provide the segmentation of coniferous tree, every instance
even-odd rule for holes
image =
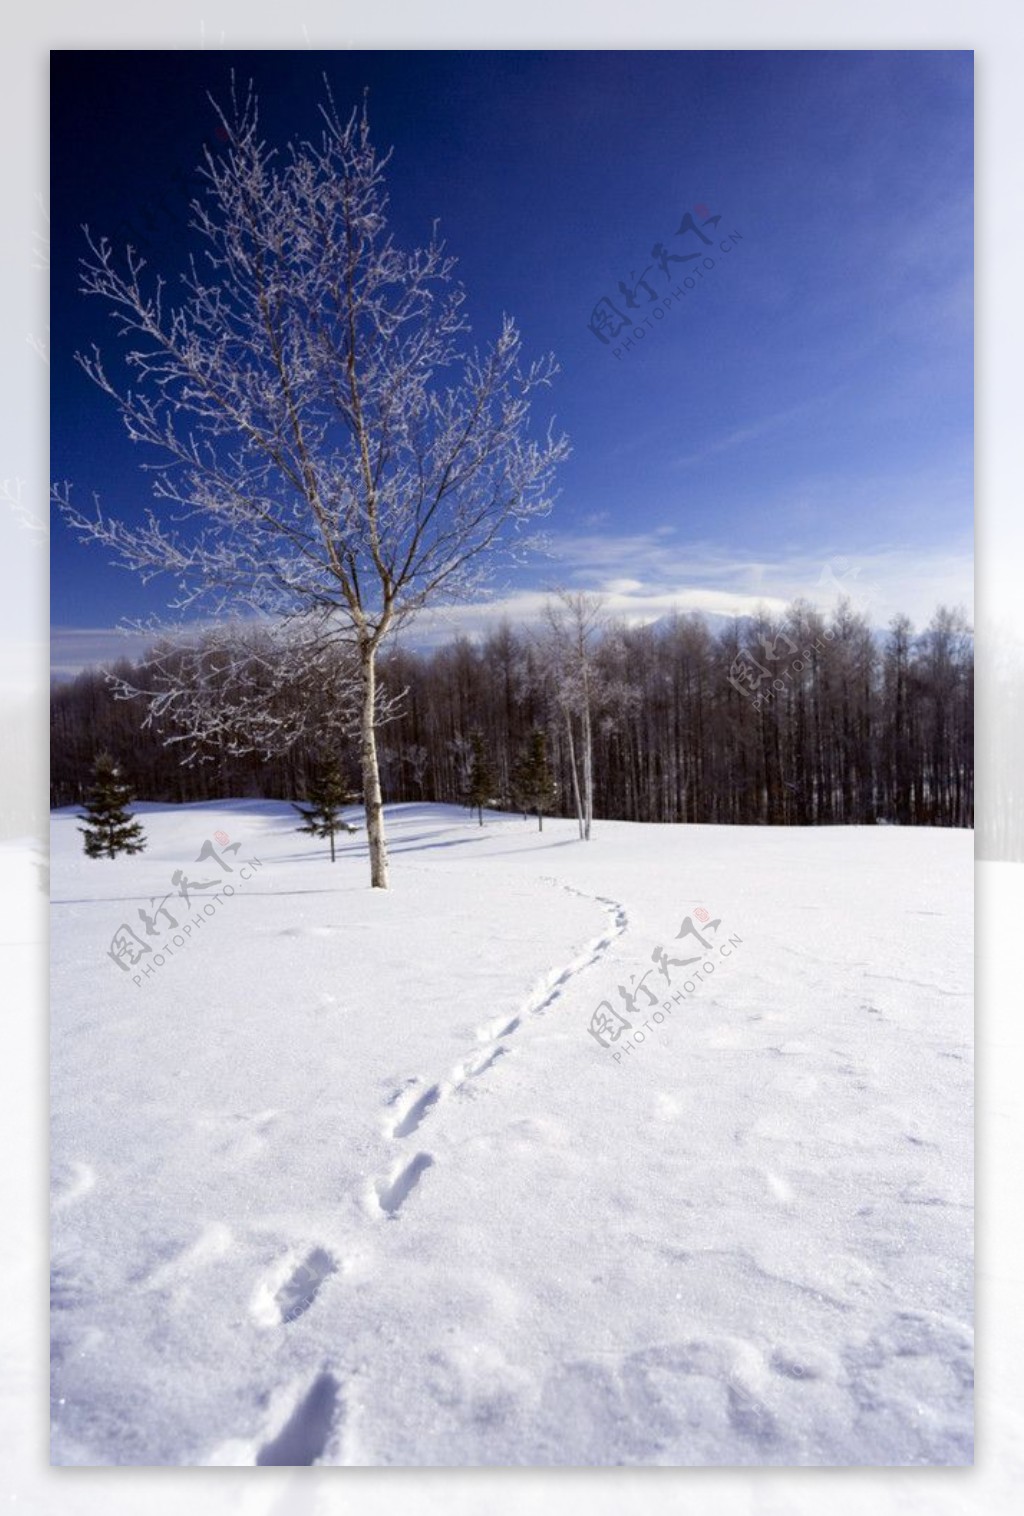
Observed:
[[[320,839],[329,839],[331,862],[336,861],[335,837],[338,832],[354,833],[358,828],[341,818],[341,809],[356,798],[346,784],[336,762],[329,761],[311,775],[306,784],[307,805],[294,804],[294,807],[304,819],[304,824],[296,830]]]
[[[523,810],[536,815],[539,830],[543,830],[543,814],[551,812],[556,796],[556,787],[548,764],[545,733],[536,728],[531,735],[529,746],[522,755],[514,775],[514,790],[516,802]]]
[[[79,828],[85,838],[84,849],[89,858],[114,857],[121,852],[132,854],[143,852],[145,845],[145,837],[140,823],[132,817],[127,808],[132,798],[131,788],[124,782],[119,766],[109,754],[103,752],[95,759],[93,767],[93,783],[85,802],[85,813],[78,818],[88,824]]]
[[[492,803],[496,786],[494,773],[481,732],[476,731],[471,734],[471,763],[467,793],[467,805],[472,809],[478,809],[479,825],[483,825],[482,812],[484,805]]]

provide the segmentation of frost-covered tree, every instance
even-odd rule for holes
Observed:
[[[187,765],[252,754],[267,758],[284,755],[297,748],[316,758],[329,759],[341,744],[358,733],[360,710],[358,665],[352,649],[329,635],[321,617],[313,615],[291,620],[232,621],[159,639],[137,664],[122,672],[116,668],[108,676],[118,699],[142,699],[147,707],[143,728],[154,727]],[[398,701],[378,695],[378,724],[391,717]]]
[[[403,761],[407,765],[413,779],[418,787],[421,799],[425,797],[426,779],[431,757],[429,750],[421,744],[415,742],[403,753]]]
[[[595,663],[595,646],[602,623],[603,597],[591,594],[558,590],[556,599],[545,606],[547,634],[543,647],[542,667],[565,725],[574,799],[581,839],[590,841],[594,806],[594,718],[599,679]]]
[[[306,780],[306,805],[296,804],[294,807],[304,819],[299,831],[317,838],[329,840],[331,861],[336,861],[335,837],[340,832],[353,835],[358,828],[342,818],[341,810],[356,798],[346,783],[337,763],[330,760]]]
[[[448,749],[452,765],[457,793],[464,798],[470,789],[473,761],[473,750],[471,741],[458,733],[448,745]]]
[[[84,850],[90,858],[115,857],[120,853],[137,854],[145,849],[145,837],[141,824],[131,816],[128,808],[133,797],[130,787],[123,780],[120,769],[111,755],[104,753],[97,756],[93,768],[93,781],[85,802],[85,812],[78,817],[87,824],[77,829],[84,835]]]
[[[359,679],[361,768],[373,887],[387,887],[388,875],[378,754],[377,654],[385,637],[426,605],[478,591],[497,548],[523,546],[522,527],[549,508],[554,470],[569,450],[562,436],[530,433],[531,402],[557,371],[552,357],[524,364],[518,330],[507,315],[491,345],[470,348],[462,288],[436,231],[425,246],[405,252],[388,229],[385,164],[372,145],[365,108],[343,121],[328,93],[319,141],[295,141],[279,156],[261,136],[255,97],[234,93],[220,117],[224,146],[205,152],[204,192],[191,206],[197,251],[180,278],[181,295],[172,300],[168,277],[150,278],[144,259],[131,247],[118,257],[108,239],[89,234],[81,288],[106,305],[127,347],[124,372],[109,369],[97,348],[79,359],[86,372],[120,409],[129,437],[152,452],[153,506],[142,525],[79,511],[63,484],[53,494],[74,528],[143,576],[168,575],[178,589],[173,609],[183,618],[320,616],[325,636],[343,635],[355,656]]]
[[[543,830],[543,816],[552,810],[557,796],[557,789],[548,763],[546,735],[541,729],[535,729],[531,734],[529,745],[522,754],[513,774],[513,787],[516,803],[526,812],[537,816],[539,830]]]
[[[492,763],[481,732],[475,730],[470,737],[470,760],[466,799],[467,806],[478,811],[479,825],[483,825],[483,807],[492,803],[495,798],[496,780]]]

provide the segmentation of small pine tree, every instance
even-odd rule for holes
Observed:
[[[336,861],[335,837],[338,832],[354,833],[358,828],[340,818],[340,810],[356,798],[345,783],[337,763],[331,760],[311,775],[306,784],[307,805],[293,804],[295,808],[304,819],[304,824],[296,830],[321,839],[329,839],[331,862]]]
[[[515,772],[514,787],[517,804],[525,811],[537,815],[539,831],[543,829],[543,814],[551,812],[556,796],[556,786],[548,765],[545,733],[540,730],[534,730],[528,747],[521,757]]]
[[[466,796],[466,802],[470,809],[478,809],[479,825],[483,825],[482,809],[485,804],[490,804],[494,797],[496,782],[492,766],[484,745],[483,736],[479,731],[474,731],[470,739],[471,747],[469,781]]]
[[[93,782],[85,801],[85,813],[78,817],[88,825],[78,828],[85,838],[84,849],[89,858],[114,857],[121,852],[135,854],[143,851],[146,845],[142,825],[131,816],[127,808],[133,797],[129,786],[122,780],[120,768],[109,753],[101,753],[94,761]]]

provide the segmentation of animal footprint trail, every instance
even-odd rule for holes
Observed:
[[[448,1079],[437,1081],[411,1098],[408,1085],[418,1087],[420,1080],[409,1081],[405,1090],[393,1093],[386,1105],[400,1108],[396,1121],[384,1125],[391,1140],[400,1141],[414,1134],[439,1105],[494,1065],[510,1049],[502,1044],[518,1030],[526,1016],[541,1014],[563,994],[566,984],[597,961],[629,926],[625,907],[608,897],[591,896],[553,879],[544,880],[568,892],[601,905],[610,914],[612,928],[590,942],[569,964],[551,972],[516,1014],[490,1020],[477,1030],[477,1040],[489,1044],[479,1054],[456,1065]],[[425,1171],[436,1162],[430,1154],[422,1151],[406,1164],[374,1182],[372,1194],[380,1211],[395,1220]]]
[[[528,997],[520,1011],[507,1021],[502,1018],[488,1021],[478,1028],[476,1035],[480,1042],[499,1041],[509,1037],[518,1030],[526,1016],[542,1014],[563,995],[568,983],[602,958],[616,939],[626,931],[629,924],[627,912],[622,904],[608,897],[589,895],[546,875],[542,880],[578,897],[601,905],[611,917],[611,929],[591,940],[569,964],[551,971]]]
[[[549,878],[549,882],[580,898],[600,904],[611,917],[612,930],[592,940],[574,960],[560,970],[555,970],[527,1002],[523,1014],[541,1015],[563,995],[566,985],[573,979],[600,960],[610,948],[617,937],[621,936],[628,928],[628,916],[623,904],[607,897],[589,895],[571,886]]]
[[[595,938],[567,965],[552,971],[533,992],[519,1011],[510,1017],[493,1018],[477,1028],[477,1040],[490,1045],[475,1059],[456,1066],[448,1080],[435,1083],[413,1101],[391,1129],[391,1137],[400,1139],[413,1134],[436,1106],[463,1086],[468,1079],[478,1077],[491,1067],[509,1049],[495,1045],[503,1042],[519,1030],[525,1016],[542,1014],[560,997],[571,980],[598,961],[628,926],[628,917],[624,905],[608,897],[592,896],[551,878],[545,878],[544,882],[553,884],[578,897],[600,904],[612,917],[612,929]],[[400,1097],[393,1095],[391,1104]]]

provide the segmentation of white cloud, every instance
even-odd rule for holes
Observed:
[[[671,610],[700,610],[726,615],[748,614],[759,602],[778,610],[800,595],[823,607],[833,604],[841,590],[862,602],[873,623],[884,626],[895,612],[904,611],[918,626],[928,621],[939,603],[963,605],[970,613],[973,605],[973,561],[970,546],[933,548],[886,545],[869,551],[856,551],[835,543],[822,553],[782,552],[772,557],[750,558],[707,544],[670,543],[657,531],[618,536],[594,534],[550,539],[549,556],[563,571],[561,576],[573,588],[609,590],[609,609],[636,619],[652,619]]]
[[[55,626],[50,633],[51,673],[57,677],[71,677],[88,667],[109,664],[123,658],[131,658],[139,656],[153,640],[153,635],[132,630],[124,631],[116,627],[83,628]]]
[[[506,620],[514,625],[538,623],[556,586],[602,593],[608,614],[636,626],[676,612],[728,617],[753,614],[759,606],[780,615],[792,600],[801,596],[824,610],[835,604],[840,593],[847,593],[875,627],[884,627],[896,612],[905,612],[919,629],[926,624],[938,604],[960,605],[973,613],[973,568],[970,550],[883,548],[865,554],[837,550],[828,557],[797,553],[757,559],[734,556],[712,546],[670,544],[661,528],[625,536],[589,535],[549,539],[548,557],[554,568],[541,587],[507,589],[481,601],[424,611],[400,636],[407,647],[433,647],[460,635],[482,637]],[[125,634],[114,628],[57,628],[52,636],[52,669],[56,675],[69,676],[90,665],[139,654],[151,639],[137,630]]]
[[[771,560],[739,559],[710,548],[667,551],[664,540],[651,533],[622,538],[574,538],[564,545],[564,558],[575,565],[567,574],[551,576],[550,589],[525,589],[496,595],[487,601],[422,614],[402,638],[409,646],[433,646],[459,634],[475,637],[487,634],[505,619],[513,624],[536,623],[555,584],[602,593],[608,613],[634,626],[677,612],[729,617],[753,614],[759,606],[780,615],[795,598],[801,597],[826,610],[845,593],[876,627],[884,628],[895,613],[904,612],[921,629],[939,604],[962,605],[970,615],[973,605],[973,571],[970,553],[941,550],[881,549],[869,554],[834,553],[830,558],[796,554]],[[637,571],[631,576],[608,574],[612,565]],[[551,544],[552,557],[564,561],[558,543]]]

